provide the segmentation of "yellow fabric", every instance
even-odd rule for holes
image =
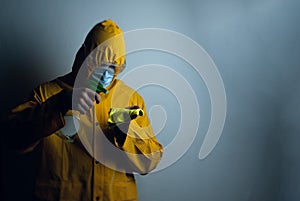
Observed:
[[[72,72],[59,78],[63,81],[68,84],[73,86],[76,77],[80,69],[82,72],[82,66],[87,67],[86,73],[90,75],[92,70],[96,67],[103,63],[108,63],[115,64],[116,68],[115,74],[117,75],[124,69],[125,63],[125,58],[126,50],[123,32],[113,20],[109,19],[101,22],[95,25],[90,31],[86,37],[82,45],[76,54],[74,62],[72,66]]]
[[[87,131],[94,126],[104,131],[105,137],[109,138],[116,148],[123,151],[124,157],[118,161],[114,160],[110,161],[111,167],[117,167],[120,161],[130,165],[135,172],[145,174],[154,169],[162,157],[163,147],[156,139],[150,124],[143,99],[139,94],[119,80],[115,79],[107,88],[110,92],[107,94],[101,93],[101,102],[97,104],[85,115],[79,115],[81,120],[79,133],[72,137],[73,142],[70,143],[59,135],[61,129],[65,123],[62,113],[58,110],[56,97],[63,89],[71,88],[79,65],[90,51],[97,50],[86,61],[91,68],[102,62],[111,62],[117,64],[125,64],[125,45],[120,28],[111,20],[106,20],[93,28],[88,35],[84,44],[77,53],[72,73],[51,82],[44,83],[35,89],[31,99],[12,110],[10,118],[21,137],[22,148],[21,153],[26,153],[32,151],[38,152],[36,162],[39,168],[36,176],[35,189],[35,199],[52,201],[63,200],[79,200],[83,201],[96,200],[106,201],[129,200],[137,200],[137,190],[133,174],[121,170],[117,171],[97,162],[91,155],[93,148],[105,147],[105,144],[97,144],[90,147],[82,145],[91,137],[95,137],[95,133]],[[108,124],[108,114],[111,108],[122,108],[137,105],[144,111],[144,115],[138,117],[130,122],[128,132],[124,143],[121,147],[116,141],[117,135],[110,130]],[[107,44],[97,49],[97,45],[110,38]],[[76,114],[76,111],[70,111],[66,114]],[[27,122],[32,122],[28,127]],[[109,154],[104,150],[103,154]],[[27,124],[22,127],[18,125]]]
[[[116,76],[122,71],[125,64],[125,58],[126,50],[124,38],[122,30],[117,26],[115,22],[109,19],[100,23],[93,27],[93,28],[88,34],[85,40],[84,45],[85,53],[86,51],[89,55],[85,60],[84,66],[87,66],[88,70],[92,71],[95,67],[99,66],[104,63],[109,63],[117,65],[116,72]]]
[[[103,165],[92,158],[83,145],[77,134],[73,138],[74,142],[70,143],[58,135],[60,131],[58,130],[51,135],[43,138],[37,144],[32,145],[39,147],[34,149],[31,147],[26,149],[40,151],[41,155],[37,161],[39,162],[39,170],[37,175],[36,184],[35,195],[38,199],[57,200],[95,200],[99,196],[100,200],[106,201],[115,200],[137,200],[137,191],[135,181],[133,175],[122,172],[116,171]],[[121,148],[126,153],[135,153],[136,155],[129,155],[125,160],[133,166],[137,173],[147,173],[156,167],[162,156],[163,148],[160,143],[156,140],[148,119],[145,106],[142,98],[133,90],[127,86],[120,80],[115,80],[108,95],[101,93],[101,103],[95,104],[96,120],[100,125],[103,131],[108,131],[108,113],[112,106],[124,107],[130,105],[139,105],[145,114],[136,118],[131,122],[127,137],[124,144]],[[42,85],[35,91],[33,100],[37,103],[42,103],[46,101],[57,93],[61,91],[61,82],[57,80],[56,82],[47,83]],[[83,122],[81,126],[91,125],[90,119],[93,114],[92,108],[89,113],[85,115],[79,115]],[[25,103],[24,106],[18,106],[14,113],[21,112],[31,106]],[[63,119],[57,117],[57,125],[63,125]],[[145,156],[145,160],[141,160],[138,156],[141,154]],[[120,94],[117,90],[121,90],[125,93]]]

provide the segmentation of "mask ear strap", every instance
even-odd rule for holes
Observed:
[[[126,67],[126,59],[124,59],[124,64],[121,64],[120,67],[121,67],[120,74]]]
[[[123,64],[113,64],[115,65],[116,73],[119,74],[126,68],[126,62]]]

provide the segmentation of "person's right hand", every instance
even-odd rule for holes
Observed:
[[[73,91],[73,108],[71,109],[78,111],[82,114],[84,114],[94,105],[94,101],[96,101],[98,104],[100,101],[100,95],[94,91],[88,88],[74,88]]]

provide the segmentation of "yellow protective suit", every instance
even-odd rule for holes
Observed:
[[[126,200],[137,200],[137,191],[133,172],[145,174],[154,169],[162,157],[163,147],[156,139],[150,125],[144,102],[141,96],[123,82],[115,78],[108,88],[109,94],[100,93],[102,102],[93,106],[86,114],[80,116],[80,135],[74,135],[71,142],[61,137],[61,130],[65,124],[64,116],[66,112],[60,100],[61,92],[74,86],[75,78],[83,62],[92,50],[96,50],[95,56],[87,59],[89,67],[97,65],[102,62],[109,62],[120,65],[125,63],[125,46],[122,38],[112,42],[108,45],[97,50],[97,46],[107,39],[122,33],[121,29],[111,20],[106,20],[96,25],[89,33],[83,45],[77,53],[71,73],[40,85],[34,90],[32,95],[29,99],[12,110],[9,116],[7,124],[17,140],[11,144],[22,153],[37,152],[38,171],[35,180],[34,200],[63,200],[67,201],[78,200],[86,201],[95,200],[109,201]],[[109,128],[107,121],[109,112],[112,107],[123,108],[138,105],[146,113],[130,122],[127,135],[123,136]],[[90,132],[89,128],[92,124],[93,130],[101,128],[103,135],[115,148],[123,153],[120,157],[110,159],[109,151],[111,147],[107,148],[105,143],[95,140],[93,145],[89,144],[89,137],[97,138],[102,133]],[[109,163],[99,162],[91,155],[100,153]],[[116,75],[122,70],[121,66],[117,71]],[[90,68],[85,73],[89,77]],[[72,114],[71,110],[66,114]]]

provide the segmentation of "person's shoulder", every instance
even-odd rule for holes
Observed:
[[[129,93],[133,95],[141,96],[137,91],[125,83],[124,81],[120,80],[115,80],[117,81],[116,86],[116,87],[125,92]]]
[[[134,89],[127,85],[124,81],[117,79],[116,80],[116,87],[119,87],[123,89],[123,90],[134,91],[136,91]]]
[[[127,94],[127,96],[130,96],[132,100],[135,99],[137,101],[143,101],[143,97],[134,89],[128,85],[123,81],[121,80],[117,80],[116,88],[117,88],[118,93],[123,94]]]
[[[55,79],[54,80],[45,82],[40,84],[36,87],[35,87],[33,91],[35,96],[39,97],[40,101],[42,101],[42,102],[46,100],[52,96],[58,93],[63,90],[63,88],[59,82],[59,80]]]

